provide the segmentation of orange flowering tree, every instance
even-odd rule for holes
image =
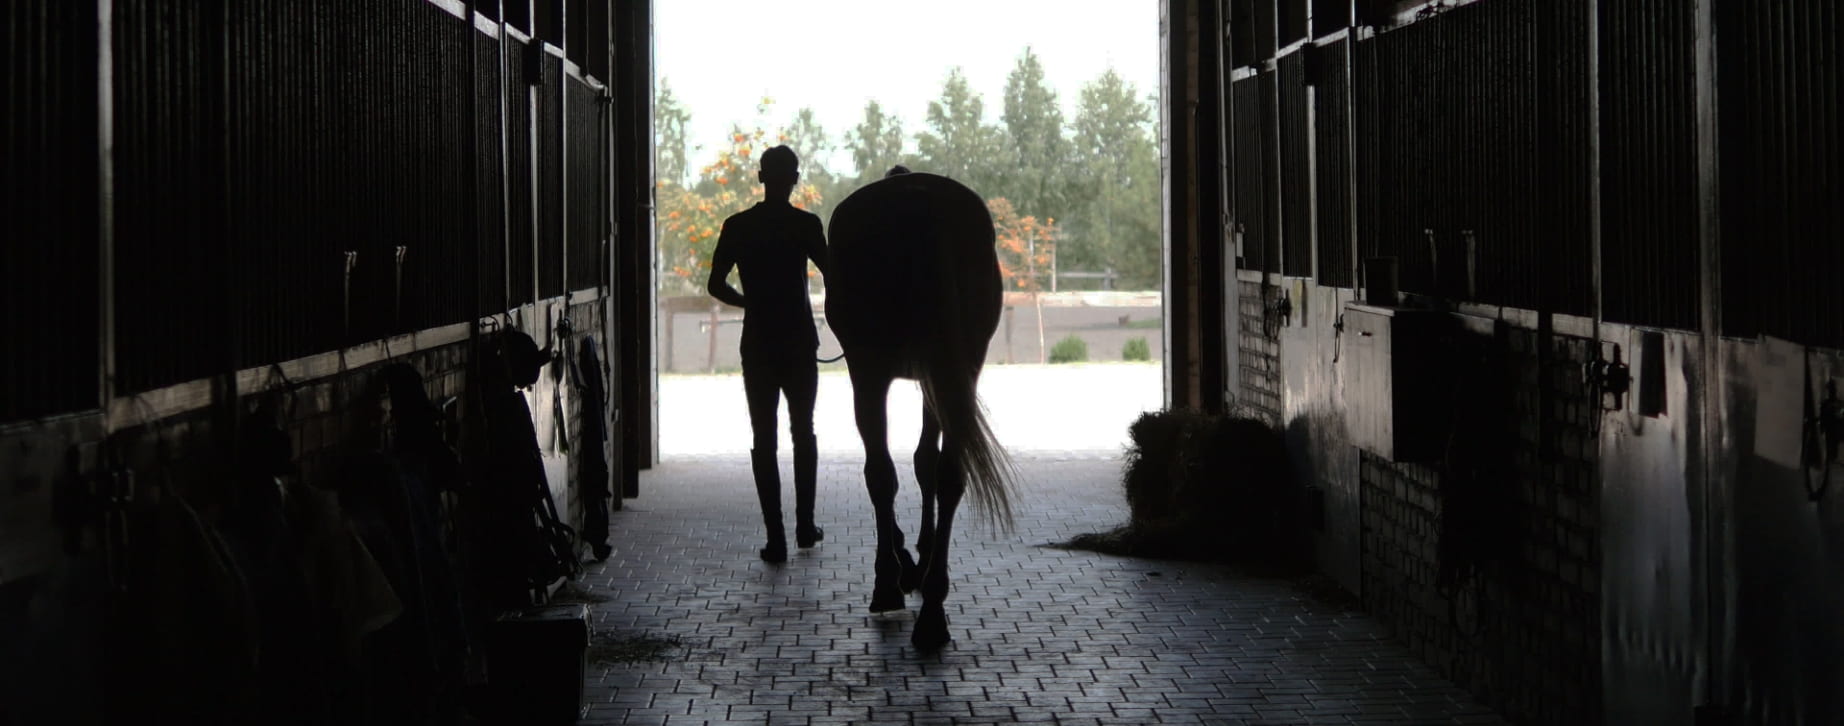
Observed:
[[[714,159],[697,170],[697,180],[688,188],[671,179],[656,180],[656,236],[658,248],[660,293],[694,294],[703,291],[723,222],[731,215],[746,209],[763,199],[763,186],[757,179],[757,159],[763,150],[788,141],[786,131],[768,132],[759,121],[753,129],[747,131],[735,126],[725,144],[719,147]],[[821,202],[819,189],[808,182],[796,186],[790,201],[797,207],[808,210]],[[758,117],[767,115],[773,99],[764,98],[757,108]]]
[[[1002,275],[1012,290],[1034,292],[1042,290],[1053,269],[1056,243],[1059,231],[1053,218],[1041,220],[1032,215],[1019,216],[1011,202],[1003,197],[986,200],[994,220],[996,239]]]
[[[1039,363],[1045,362],[1045,345],[1041,297],[1045,281],[1053,274],[1055,262],[1055,247],[1059,233],[1054,218],[1038,219],[1032,215],[1019,216],[1009,200],[1001,197],[987,200],[987,206],[994,220],[997,251],[1003,279],[1012,290],[1030,293],[1036,311],[1039,358]],[[1010,356],[1008,336],[1007,361]]]

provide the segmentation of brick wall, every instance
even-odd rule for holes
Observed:
[[[1237,414],[1255,417],[1277,427],[1281,426],[1284,411],[1283,398],[1284,387],[1280,365],[1279,321],[1270,321],[1264,310],[1270,301],[1278,298],[1279,290],[1256,282],[1240,281],[1238,285],[1240,365],[1235,390],[1239,393],[1234,407]]]
[[[1598,722],[1601,709],[1597,435],[1593,428],[1599,405],[1581,379],[1582,364],[1593,352],[1589,340],[1555,335],[1542,356],[1536,332],[1514,329],[1492,342],[1508,420],[1493,435],[1503,436],[1510,462],[1466,494],[1456,476],[1443,477],[1442,465],[1400,464],[1366,453],[1361,454],[1362,594],[1365,606],[1431,665],[1520,724],[1573,724]]]

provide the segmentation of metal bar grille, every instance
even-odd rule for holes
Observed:
[[[1397,257],[1403,290],[1458,299],[1583,315],[1590,308],[1589,104],[1586,65],[1588,23],[1585,11],[1519,0],[1470,4],[1358,43],[1359,229],[1361,255]]]
[[[466,284],[472,250],[466,239],[466,165],[470,162],[468,142],[471,130],[464,93],[469,93],[465,46],[474,31],[435,5],[410,2],[387,36],[395,39],[387,95],[376,102],[388,121],[385,136],[391,166],[387,216],[375,259],[369,261],[381,306],[369,313],[385,332],[396,334],[465,320],[473,313],[473,300]],[[482,109],[497,114],[497,106]]]
[[[530,102],[531,94],[536,92],[526,81],[527,43],[508,38],[506,42],[506,79],[507,83],[506,144],[508,200],[506,212],[509,220],[508,257],[507,272],[510,283],[512,306],[535,300],[534,277],[533,176],[532,161],[533,117]]]
[[[470,279],[475,240],[468,239],[467,215],[476,214],[468,196],[466,168],[473,163],[473,126],[468,114],[468,94],[473,93],[467,59],[468,45],[476,34],[470,23],[458,22],[432,5],[420,5],[426,16],[421,22],[425,37],[415,66],[429,70],[421,95],[428,101],[422,138],[434,142],[433,157],[426,160],[424,168],[432,178],[429,233],[421,242],[429,249],[425,255],[412,248],[406,261],[405,300],[426,300],[424,306],[409,308],[408,331],[469,320],[475,313],[473,295],[465,283]]]
[[[500,40],[482,35],[472,35],[472,41],[478,46],[476,87],[477,111],[476,129],[479,136],[475,137],[478,189],[475,211],[478,216],[478,246],[476,250],[479,282],[477,315],[489,315],[511,308],[507,293],[507,259],[505,206],[502,200],[501,132],[500,101],[501,78],[506,66],[500,56]]]
[[[56,0],[13,2],[0,11],[0,35],[5,36],[5,67],[0,69],[0,156],[6,167],[0,189],[0,211],[9,226],[8,240],[0,244],[0,296],[0,337],[8,351],[0,357],[0,422],[96,407],[100,354],[97,330],[100,323],[98,234],[96,54],[95,5]]]
[[[273,1],[242,4],[233,16],[231,94],[235,101],[231,110],[230,233],[238,254],[239,302],[234,312],[236,354],[239,365],[252,366],[330,347],[337,339],[340,310],[336,288],[342,269],[336,242],[326,230],[327,213],[317,192],[329,177],[327,136],[321,132],[328,111],[318,103],[332,66],[330,49],[318,42],[311,30],[323,14],[301,3]]]
[[[1317,280],[1322,285],[1348,287],[1353,285],[1351,234],[1352,209],[1351,204],[1351,112],[1350,105],[1349,40],[1341,40],[1318,48],[1319,82],[1314,88],[1314,107],[1316,214]]]
[[[1838,242],[1844,209],[1837,199],[1838,172],[1844,165],[1840,156],[1838,94],[1841,78],[1838,10],[1833,0],[1791,0],[1769,3],[1726,1],[1715,6],[1721,36],[1717,51],[1721,217],[1722,327],[1725,335],[1770,335],[1814,346],[1844,349],[1844,284],[1839,284],[1839,271],[1844,269],[1844,243]]]
[[[1260,237],[1244,243],[1260,245],[1261,250],[1262,270],[1278,273],[1281,260],[1281,232],[1286,219],[1281,197],[1280,179],[1282,158],[1280,144],[1277,74],[1272,71],[1261,71],[1256,78],[1258,85],[1258,102],[1255,107],[1258,113],[1259,132],[1260,170],[1264,223]]]
[[[131,393],[210,375],[223,360],[215,346],[228,332],[215,322],[223,315],[225,279],[212,271],[224,269],[223,183],[223,29],[210,14],[213,4],[170,0],[122,0],[114,8],[114,246],[117,391]]]
[[[1687,329],[1698,328],[1697,148],[1695,121],[1694,6],[1670,0],[1631,0],[1599,5],[1603,317],[1614,322]]]
[[[1539,309],[1575,315],[1593,314],[1593,233],[1593,183],[1594,84],[1588,60],[1594,50],[1591,9],[1586,2],[1535,2],[1523,0],[1536,13],[1536,54],[1530,61],[1538,71],[1538,126],[1534,130],[1545,175],[1537,188],[1548,196],[1527,243],[1528,254],[1545,266],[1542,287],[1538,292]],[[1505,275],[1515,274],[1515,267],[1501,267]]]
[[[7,40],[0,133],[7,169],[0,210],[14,221],[12,243],[0,246],[6,318],[0,337],[24,353],[0,360],[0,422],[95,408],[101,400],[103,302],[112,298],[115,392],[130,394],[462,320],[534,298],[534,272],[543,272],[546,295],[562,292],[566,275],[588,288],[601,280],[607,167],[601,154],[603,107],[582,79],[567,80],[560,58],[542,54],[540,84],[528,86],[524,53],[500,54],[498,39],[484,36],[437,4],[424,2],[116,0],[108,38],[97,39],[97,3],[22,0],[0,9],[0,32]],[[110,44],[111,206],[102,207],[98,41]],[[112,278],[103,280],[100,218],[111,219]],[[510,211],[501,200],[502,163],[514,172]],[[543,224],[543,264],[534,266],[533,219]],[[479,197],[466,199],[469,163],[478,174]],[[515,245],[509,269],[502,237],[509,219]],[[502,78],[510,101],[510,123],[499,119]],[[479,43],[480,65],[467,68],[468,42]],[[514,136],[502,162],[501,125]],[[541,112],[533,118],[530,93],[543,94]],[[534,179],[532,142],[541,147]],[[483,281],[469,288],[476,264]]]
[[[1242,269],[1269,270],[1264,241],[1267,237],[1267,205],[1262,174],[1264,141],[1261,134],[1260,110],[1262,106],[1259,81],[1251,77],[1233,82],[1231,91],[1236,112],[1231,120],[1233,137],[1232,158],[1232,172],[1234,176],[1233,207],[1234,232],[1240,232],[1241,258],[1239,265]]]
[[[1385,216],[1384,198],[1392,194],[1383,180],[1395,178],[1394,165],[1396,155],[1383,153],[1385,141],[1393,136],[1397,116],[1394,111],[1395,100],[1383,91],[1388,79],[1380,60],[1380,46],[1374,42],[1354,43],[1352,54],[1353,131],[1356,136],[1354,170],[1357,180],[1356,207],[1357,221],[1357,247],[1360,260],[1392,254],[1396,248],[1384,241],[1389,226]],[[1360,284],[1369,285],[1367,281],[1360,279]]]
[[[534,90],[538,98],[537,134],[539,158],[537,183],[539,196],[539,226],[538,249],[540,298],[559,296],[564,292],[564,226],[562,104],[563,60],[547,52],[541,55],[541,81]]]
[[[326,190],[334,199],[333,209],[342,210],[334,238],[340,241],[340,250],[358,253],[352,269],[348,304],[342,304],[341,345],[350,345],[381,337],[389,332],[392,249],[405,233],[404,216],[393,204],[402,193],[406,155],[399,122],[404,111],[395,102],[401,92],[398,85],[404,71],[396,42],[401,30],[402,3],[380,3],[369,17],[356,6],[341,7],[329,29],[351,41],[353,53],[341,56],[343,70],[331,95],[320,99],[339,114],[334,126],[342,131],[332,153],[343,171]],[[343,267],[333,299],[337,305],[347,299]],[[371,72],[349,72],[364,68]]]
[[[603,132],[599,125],[602,115],[601,95],[581,80],[573,78],[568,83],[569,155],[565,162],[568,168],[568,287],[573,290],[596,287],[604,276],[602,256],[602,211],[606,194],[606,186],[599,172],[603,167]]]
[[[1277,61],[1277,86],[1279,105],[1281,213],[1282,217],[1282,268],[1285,275],[1311,277],[1313,268],[1312,205],[1312,168],[1309,139],[1310,133],[1304,51],[1287,55]]]

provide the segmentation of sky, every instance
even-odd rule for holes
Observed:
[[[1039,57],[1068,122],[1075,116],[1080,87],[1111,67],[1145,97],[1159,92],[1159,10],[1155,0],[794,0],[773,4],[720,0],[654,0],[656,86],[662,77],[692,116],[688,129],[691,151],[692,168],[707,163],[734,123],[749,128],[757,118],[755,106],[764,95],[776,101],[765,123],[770,130],[786,124],[798,109],[810,106],[833,143],[862,120],[865,103],[873,99],[902,119],[909,150],[914,150],[914,134],[925,129],[927,103],[937,98],[951,67],[960,66],[984,102],[989,123],[999,124],[1006,78],[1028,45]],[[836,171],[851,172],[849,154],[839,154],[828,164]]]

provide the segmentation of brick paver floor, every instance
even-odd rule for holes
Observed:
[[[615,516],[618,552],[604,564],[592,566],[584,582],[609,601],[592,605],[596,629],[610,634],[676,637],[682,644],[662,661],[590,667],[590,724],[948,724],[952,723],[1169,724],[1503,723],[1499,718],[1417,661],[1365,615],[1303,595],[1283,582],[1246,576],[1217,565],[1131,559],[1044,547],[1079,533],[1105,530],[1125,520],[1115,452],[1016,453],[1022,476],[1018,527],[1006,535],[964,526],[956,531],[949,616],[954,641],[937,654],[920,654],[908,644],[917,599],[906,612],[870,615],[872,513],[860,479],[861,455],[829,454],[821,465],[818,514],[827,541],[774,567],[756,559],[760,527],[746,456],[711,453],[667,462],[644,476],[642,495]],[[904,454],[899,512],[912,539],[918,503]]]

